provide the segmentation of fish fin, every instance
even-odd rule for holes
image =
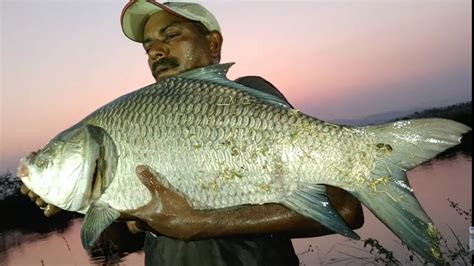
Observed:
[[[404,242],[410,248],[430,261],[438,263],[442,260],[439,247],[438,231],[416,198],[406,176],[406,170],[410,169],[421,163],[431,159],[439,153],[459,143],[463,133],[469,132],[470,128],[462,124],[447,119],[417,119],[391,123],[377,126],[370,126],[366,128],[373,136],[377,144],[375,144],[379,150],[379,156],[369,177],[367,185],[351,193],[366,206]]]
[[[235,63],[227,63],[225,64],[216,64],[209,66],[191,70],[178,75],[176,77],[212,82],[233,88],[242,91],[263,101],[268,103],[277,105],[282,106],[286,108],[290,107],[285,100],[275,95],[259,90],[249,87],[243,85],[233,81],[229,80],[226,76],[227,70]]]
[[[326,194],[326,187],[323,185],[313,185],[308,185],[304,188],[296,191],[283,200],[282,204],[302,215],[314,219],[329,229],[335,232],[354,239],[361,239],[358,235],[348,227],[344,220],[331,204]]]
[[[351,193],[362,203],[377,217],[398,237],[412,250],[429,260],[435,262],[441,260],[441,255],[439,247],[438,232],[432,221],[425,212],[413,193],[413,191],[408,182],[405,172],[396,167],[392,167],[390,175],[379,163],[378,167],[372,174],[369,185]]]
[[[408,170],[422,163],[431,159],[443,151],[460,143],[463,134],[468,132],[472,129],[465,125],[452,120],[436,118],[430,118],[426,119],[416,119],[400,121],[386,124],[366,127],[367,131],[372,133],[377,143],[390,145],[390,148],[395,151],[389,158],[390,162],[394,163],[404,169]]]
[[[85,216],[83,225],[81,229],[81,241],[83,246],[86,250],[90,250],[101,234],[107,227],[120,217],[120,213],[116,210],[113,209],[108,206],[95,204],[90,206]]]
[[[231,66],[236,64],[232,62],[230,63],[219,64],[215,64],[208,66],[190,70],[177,75],[174,77],[179,77],[191,79],[202,80],[212,81],[214,80],[227,79],[226,75]]]

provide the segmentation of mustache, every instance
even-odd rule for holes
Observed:
[[[168,67],[170,68],[179,66],[178,60],[176,58],[172,57],[170,58],[162,58],[152,64],[152,68],[153,72],[155,72],[157,67]]]

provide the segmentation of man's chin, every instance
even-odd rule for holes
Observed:
[[[175,69],[166,69],[161,71],[154,76],[156,81],[160,81],[166,78],[168,78],[176,75],[179,74],[179,71]]]

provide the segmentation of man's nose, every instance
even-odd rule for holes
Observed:
[[[150,48],[149,52],[149,56],[153,59],[159,59],[167,56],[169,52],[169,50],[167,46],[161,42],[160,41],[156,41]]]

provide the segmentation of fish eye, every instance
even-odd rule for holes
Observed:
[[[53,158],[51,155],[52,154],[48,151],[46,152],[44,152],[38,156],[35,162],[35,165],[39,168],[45,168],[49,166],[50,165]]]
[[[38,158],[37,159],[35,163],[37,167],[42,168],[46,166],[47,162],[47,160],[43,157],[45,156],[42,156]]]

